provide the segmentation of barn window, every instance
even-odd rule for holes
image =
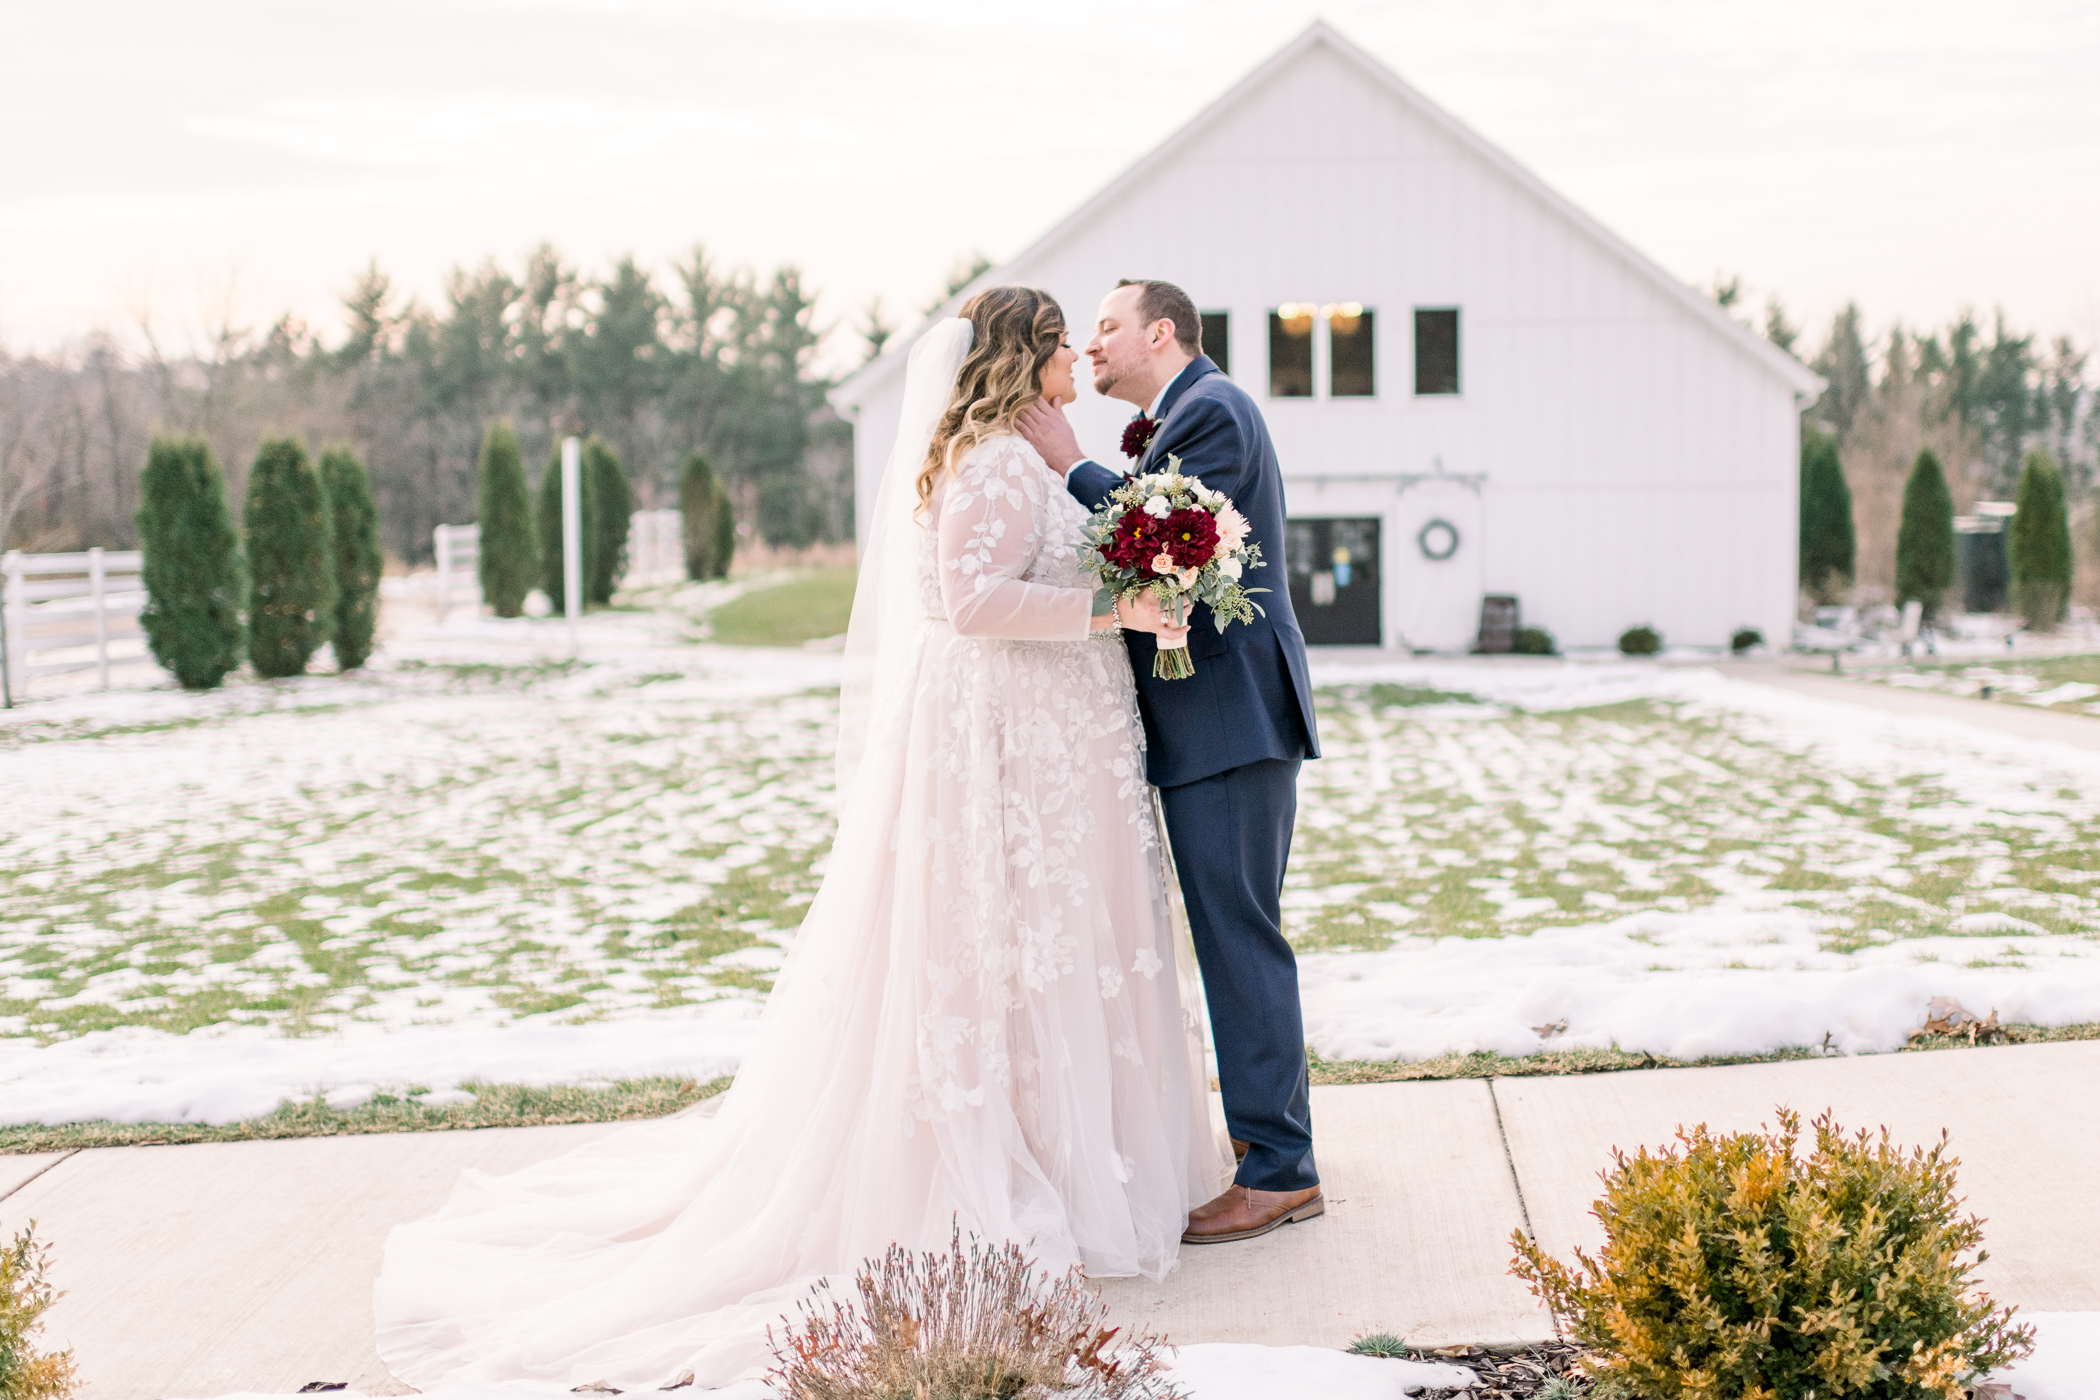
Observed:
[[[1329,309],[1330,345],[1330,397],[1369,397],[1375,395],[1374,332],[1374,313],[1356,303],[1346,303]]]
[[[1415,327],[1415,394],[1420,395],[1454,395],[1460,393],[1459,309],[1418,309],[1414,311]]]
[[[1317,308],[1309,303],[1287,303],[1269,313],[1270,397],[1311,397],[1313,392],[1312,355],[1312,330]]]
[[[1222,373],[1230,374],[1229,355],[1229,313],[1222,311],[1200,313],[1200,351],[1209,357]]]

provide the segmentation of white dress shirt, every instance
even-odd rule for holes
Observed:
[[[1183,371],[1177,372],[1159,391],[1146,409],[1144,416],[1157,420],[1162,402],[1170,389],[1187,370],[1186,365]],[[1082,458],[1071,466],[1064,475],[1068,484],[1071,472],[1076,470],[1079,465],[1094,463],[1092,458]]]

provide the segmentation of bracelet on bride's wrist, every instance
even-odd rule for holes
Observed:
[[[1111,613],[1115,631],[1119,632],[1124,629],[1120,614],[1120,600],[1112,600]]]

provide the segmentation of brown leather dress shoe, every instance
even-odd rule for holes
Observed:
[[[1289,1222],[1311,1219],[1324,1213],[1324,1202],[1319,1185],[1294,1192],[1271,1192],[1235,1184],[1211,1201],[1191,1211],[1182,1241],[1191,1244],[1223,1243],[1255,1238]]]

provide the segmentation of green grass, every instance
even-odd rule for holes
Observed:
[[[36,1124],[0,1127],[0,1155],[107,1147],[246,1141],[287,1138],[625,1121],[666,1116],[724,1091],[732,1080],[726,1076],[703,1082],[685,1078],[653,1077],[596,1085],[537,1086],[472,1084],[464,1086],[476,1096],[471,1103],[427,1106],[415,1095],[380,1094],[357,1108],[336,1111],[321,1100],[283,1103],[268,1115],[224,1125],[180,1123],[122,1124],[98,1121],[49,1126]]]
[[[1820,1047],[1787,1047],[1768,1054],[1681,1059],[1616,1049],[1572,1049],[1511,1058],[1491,1051],[1449,1054],[1418,1061],[1329,1061],[1309,1053],[1310,1081],[1318,1086],[1504,1077],[1552,1077],[1636,1070],[1787,1062],[1826,1058]],[[2025,1044],[2100,1040],[2100,1022],[2055,1026],[2010,1025],[2001,1027],[1996,1044]],[[1918,1035],[1897,1054],[1975,1048],[1965,1036]]]
[[[847,629],[857,572],[850,568],[817,569],[779,584],[743,595],[715,609],[709,616],[714,641],[741,646],[797,646],[811,640],[839,635]]]

